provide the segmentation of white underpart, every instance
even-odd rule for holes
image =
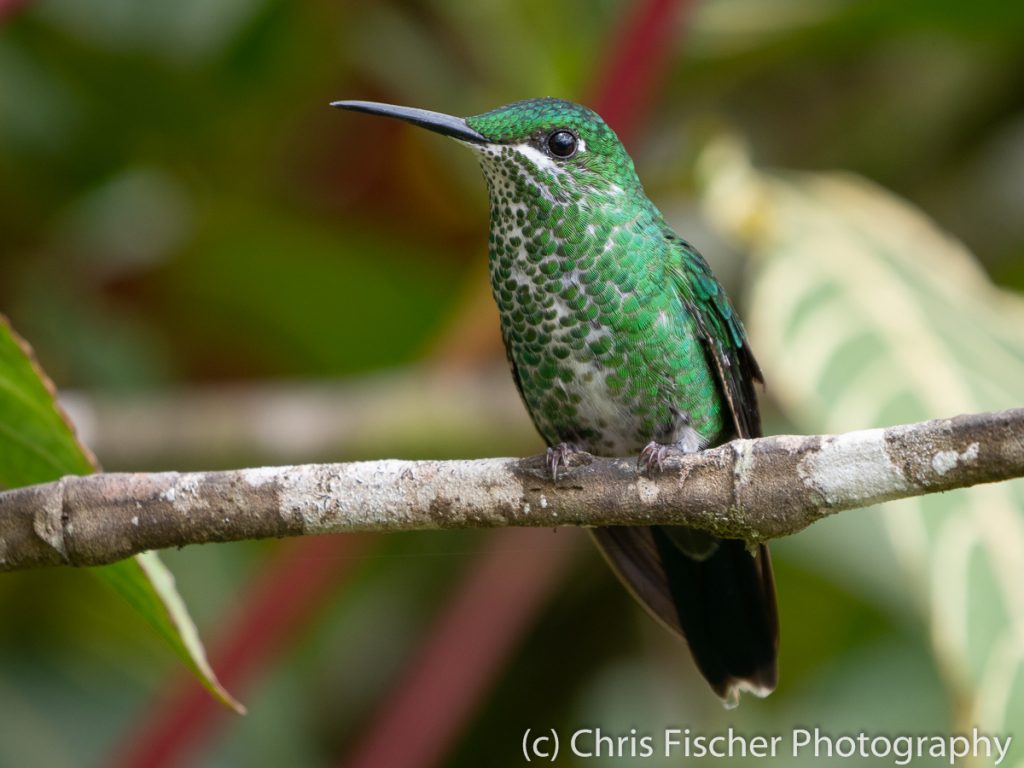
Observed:
[[[605,382],[605,375],[609,372],[595,361],[581,361],[570,358],[562,364],[572,368],[574,375],[573,388],[583,395],[581,402],[576,406],[578,418],[583,425],[591,425],[595,427],[599,424],[614,425],[631,423],[633,417],[629,410],[624,407],[621,397],[613,396]],[[627,454],[633,446],[624,444],[616,447],[619,453]],[[588,374],[592,375],[588,384],[584,383]]]

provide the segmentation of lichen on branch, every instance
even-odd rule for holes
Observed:
[[[147,550],[198,543],[325,533],[517,526],[529,527],[684,524],[728,537],[762,541],[795,533],[828,514],[896,499],[1024,476],[1024,408],[835,435],[770,437],[735,441],[695,454],[671,457],[652,477],[638,472],[635,459],[608,459],[583,455],[556,481],[548,477],[542,457],[446,461],[381,461],[254,468],[219,472],[103,474],[64,477],[60,481],[0,492],[0,571],[55,565],[101,565]]]

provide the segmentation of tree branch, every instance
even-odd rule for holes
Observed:
[[[828,514],[890,500],[1024,476],[1024,408],[830,436],[777,436],[733,442],[701,453],[668,459],[663,472],[651,478],[637,474],[634,459],[603,459],[583,455],[568,475],[554,482],[546,475],[543,458],[451,461],[382,461],[258,468],[219,472],[110,474],[66,477],[58,481],[0,493],[0,571],[61,564],[94,565],[108,563],[145,550],[196,543],[324,533],[516,526],[536,527],[659,524],[687,524],[724,536],[760,541],[795,533]]]

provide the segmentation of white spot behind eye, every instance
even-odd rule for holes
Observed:
[[[526,143],[511,145],[511,148],[522,155],[538,168],[545,171],[558,172],[560,166],[555,160],[545,153]]]
[[[515,150],[531,161],[534,165],[543,170],[554,171],[559,168],[559,161],[528,143],[509,145]],[[586,151],[586,143],[582,137],[577,137],[577,147],[574,156]]]

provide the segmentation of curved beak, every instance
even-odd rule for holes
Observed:
[[[337,108],[395,118],[462,141],[481,144],[490,142],[486,137],[470,128],[464,119],[428,110],[385,104],[376,102],[346,100],[332,102],[330,106]]]

